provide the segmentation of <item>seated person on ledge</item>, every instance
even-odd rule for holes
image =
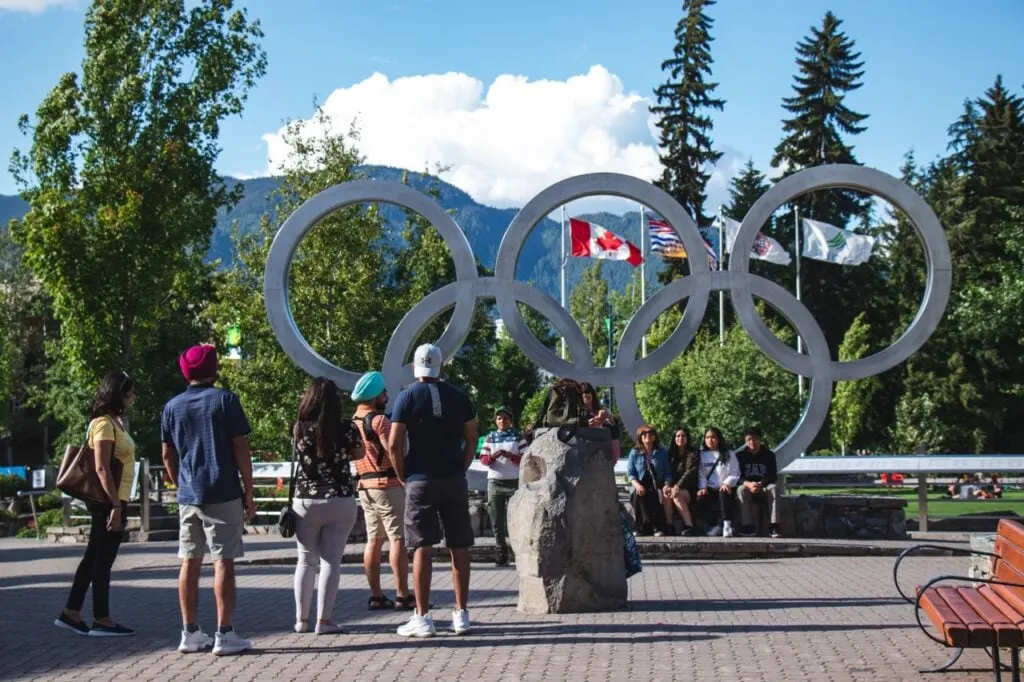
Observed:
[[[755,426],[744,431],[745,447],[736,452],[741,475],[738,494],[741,516],[740,534],[750,536],[755,534],[754,515],[764,503],[770,506],[770,535],[774,538],[780,537],[778,518],[777,464],[775,452],[762,445],[760,432]]]

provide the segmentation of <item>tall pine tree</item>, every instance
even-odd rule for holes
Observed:
[[[749,159],[740,174],[732,179],[730,185],[730,202],[722,211],[727,216],[741,222],[753,204],[770,188],[765,177],[755,166],[752,159]]]
[[[828,164],[858,164],[852,146],[844,139],[863,132],[866,115],[855,112],[845,102],[847,94],[862,87],[863,64],[852,40],[840,29],[842,22],[829,11],[818,28],[812,28],[811,34],[796,45],[798,73],[793,86],[794,95],[783,99],[784,108],[793,115],[782,123],[786,137],[777,146],[771,164],[788,175],[803,169]],[[882,296],[883,281],[876,261],[854,267],[837,265],[805,258],[801,262],[802,298],[823,329],[834,356],[859,309],[847,304],[852,301],[870,302],[867,323],[874,329],[884,328],[886,321],[879,318],[886,305],[872,312],[876,297]],[[795,199],[802,218],[810,218],[848,229],[852,219],[864,220],[870,204],[855,192],[843,190],[829,190],[810,193]],[[781,225],[793,226],[794,216],[791,212],[781,218]],[[783,245],[792,245],[793,232],[786,228]]]
[[[713,218],[704,213],[705,190],[710,174],[709,166],[717,162],[723,154],[714,150],[711,135],[713,124],[709,111],[723,109],[725,101],[712,96],[718,84],[704,80],[711,75],[712,56],[710,52],[712,19],[704,11],[715,4],[715,0],[685,0],[682,4],[683,15],[675,29],[676,42],[672,57],[662,62],[661,69],[668,74],[666,81],[655,89],[657,104],[649,109],[657,118],[657,125],[660,131],[660,147],[666,151],[660,158],[663,168],[662,176],[655,184],[676,198],[701,229],[711,226]],[[666,283],[684,274],[683,261],[673,259],[658,277]]]

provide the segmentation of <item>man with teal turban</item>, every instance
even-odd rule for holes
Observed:
[[[364,514],[367,536],[364,554],[364,569],[371,593],[367,608],[374,610],[395,608],[412,609],[415,605],[415,598],[408,590],[408,557],[405,546],[404,533],[405,492],[398,478],[387,447],[391,426],[389,419],[384,413],[388,400],[384,377],[380,372],[375,371],[363,374],[354,388],[351,397],[357,405],[353,418],[362,434],[367,455],[356,461],[358,497]],[[393,602],[383,592],[381,585],[382,546],[386,537],[390,542],[389,558],[396,585],[396,598]]]

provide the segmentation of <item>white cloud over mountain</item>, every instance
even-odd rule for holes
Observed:
[[[620,78],[596,64],[585,74],[573,76],[564,81],[533,80],[517,75],[500,75],[487,88],[482,81],[462,73],[433,74],[392,79],[378,72],[358,84],[335,90],[322,104],[335,130],[345,130],[354,120],[359,130],[358,148],[370,163],[420,170],[440,164],[451,169],[442,177],[484,204],[500,207],[519,207],[550,184],[577,174],[599,171],[620,172],[653,181],[660,173],[655,125],[648,109],[650,98],[626,90]],[[709,185],[709,205],[725,198],[728,179],[743,159],[728,149]],[[278,173],[288,156],[282,130],[262,136],[268,150],[269,172]],[[315,123],[306,123],[310,135],[317,132]]]

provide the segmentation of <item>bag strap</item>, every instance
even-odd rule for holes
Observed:
[[[364,437],[368,439],[373,443],[377,450],[377,465],[379,469],[385,461],[385,454],[383,445],[377,433],[373,428],[373,418],[379,416],[383,416],[383,414],[378,412],[371,412],[363,416],[362,420]]]
[[[292,449],[292,456],[290,464],[290,471],[288,497],[288,507],[291,508],[293,499],[295,479],[297,475],[296,466],[297,454],[296,431],[299,427],[297,422],[293,430],[291,445]]]

